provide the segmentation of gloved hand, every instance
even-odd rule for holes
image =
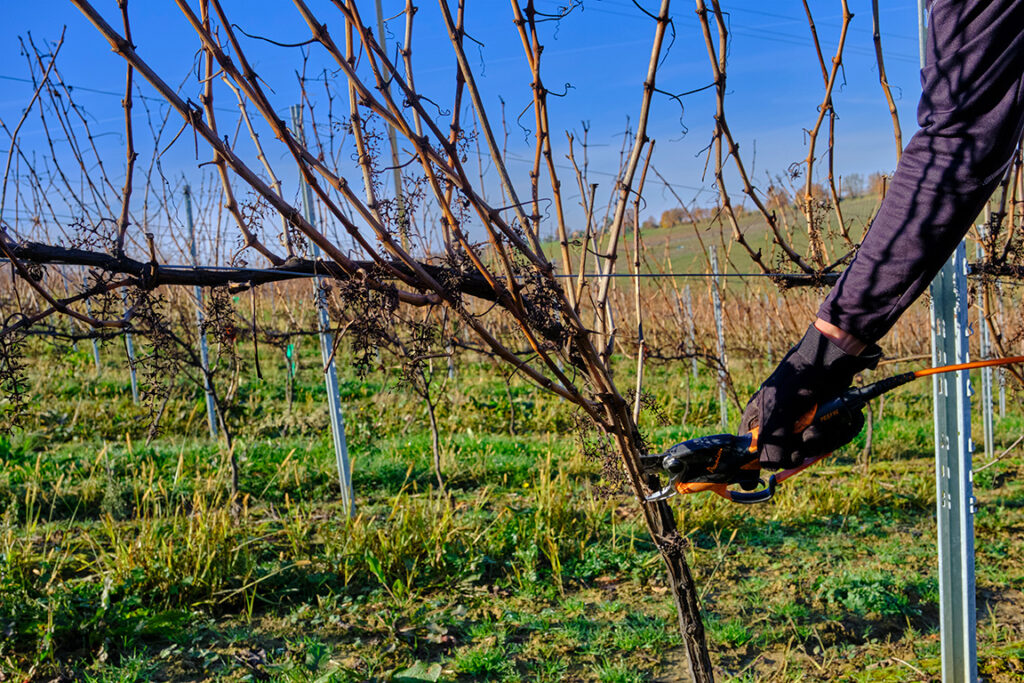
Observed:
[[[755,425],[759,428],[758,441],[759,462],[767,469],[789,468],[798,465],[806,458],[829,452],[851,441],[864,426],[864,415],[859,411],[838,416],[824,425],[801,430],[799,424],[817,406],[837,396],[849,387],[857,373],[876,366],[881,356],[881,349],[873,344],[858,356],[847,354],[812,325],[798,344],[791,349],[749,402],[741,419],[739,434],[749,433]]]

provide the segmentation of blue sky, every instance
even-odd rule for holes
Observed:
[[[813,124],[822,95],[822,81],[801,2],[722,1],[731,25],[728,120],[759,185],[806,156],[804,129]],[[564,158],[564,130],[582,131],[582,121],[589,121],[593,180],[609,191],[627,120],[636,120],[655,25],[628,0],[587,0],[563,22],[544,24],[544,80],[549,89],[566,95],[549,99],[558,159]],[[19,54],[18,37],[30,34],[38,41],[55,40],[67,26],[60,62],[66,81],[75,85],[113,170],[123,168],[122,114],[119,105],[125,66],[93,28],[67,0],[41,0],[32,3],[6,2],[0,12],[0,117],[12,127],[31,94],[24,57]],[[871,1],[850,0],[854,16],[845,57],[845,77],[833,100],[839,114],[836,170],[842,174],[890,171],[896,162],[889,115],[878,82],[871,37]],[[529,151],[515,117],[530,104],[529,75],[505,0],[468,0],[467,31],[482,44],[470,50],[486,102],[497,113],[503,99],[509,119],[512,174],[525,190]],[[713,201],[710,179],[704,176],[702,151],[710,139],[714,109],[711,91],[686,96],[683,110],[670,98],[658,95],[652,110],[650,136],[657,141],[654,165],[675,184],[681,197],[706,205]],[[194,62],[197,41],[171,0],[129,0],[134,36],[141,54],[171,83],[180,83]],[[889,79],[897,95],[906,141],[912,132],[918,92],[916,1],[898,0],[882,4],[881,22]],[[712,78],[692,2],[675,1],[673,13],[675,38],[659,72],[658,87],[671,92],[690,91],[709,84]],[[420,0],[413,49],[417,83],[443,110],[451,96],[455,61],[441,34],[436,1]],[[224,0],[230,17],[248,32],[288,42],[307,40],[309,33],[291,2]],[[252,60],[274,93],[282,112],[299,95],[294,71],[299,67],[298,52],[246,39]],[[827,59],[833,50],[840,28],[840,2],[818,0],[810,2]],[[209,153],[201,149],[197,160],[191,136],[183,136],[163,159],[170,175],[195,175],[197,164],[208,161]],[[37,121],[29,119],[21,134],[22,147],[43,153],[45,141]],[[675,202],[662,189],[648,188],[648,211],[655,216]],[[329,27],[340,29],[341,23],[328,1],[310,2]],[[115,0],[96,0],[95,6],[117,27],[121,24]],[[295,177],[287,158],[279,157],[273,162],[286,181]],[[578,201],[569,172],[563,177],[569,209]],[[310,73],[329,65],[321,51],[311,51]],[[384,0],[385,16],[398,14],[405,0]],[[376,20],[372,1],[359,4],[367,22]],[[217,94],[227,117],[234,104],[225,91]],[[400,19],[389,25],[392,46],[403,30]],[[564,1],[538,0],[538,8],[551,11]],[[193,84],[185,94],[197,100],[198,88]],[[654,12],[656,0],[642,0],[641,4]],[[532,129],[532,111],[523,118]]]

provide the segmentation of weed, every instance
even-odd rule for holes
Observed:
[[[529,668],[529,679],[541,682],[551,682],[560,681],[566,678],[569,670],[569,666],[566,660],[560,657],[553,658],[545,658],[531,664]]]
[[[920,603],[912,599],[915,593],[909,585],[894,578],[892,574],[876,570],[865,571],[844,571],[837,574],[823,577],[816,582],[815,595],[831,608],[839,607],[851,613],[884,618],[898,616],[915,616],[920,613]]]
[[[514,665],[508,658],[502,649],[489,646],[481,646],[471,648],[457,655],[454,662],[454,668],[460,673],[468,676],[473,680],[491,681],[496,680],[503,680],[512,676],[515,671]]]
[[[595,666],[594,672],[598,680],[604,683],[638,683],[646,679],[644,676],[625,663],[613,662],[606,660]]]
[[[710,616],[706,621],[706,628],[711,640],[731,648],[736,648],[744,645],[752,640],[753,636],[749,628],[740,617],[724,620]]]
[[[773,611],[781,618],[792,621],[798,621],[807,618],[810,614],[810,608],[807,606],[796,601],[789,601],[775,607]]]
[[[673,641],[666,620],[641,613],[631,612],[615,627],[612,642],[613,647],[618,650],[628,652],[639,649],[651,649],[665,646]]]

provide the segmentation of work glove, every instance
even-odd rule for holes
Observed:
[[[799,465],[804,459],[830,452],[850,442],[863,428],[865,420],[861,410],[847,411],[823,424],[805,428],[811,412],[818,406],[836,397],[851,385],[856,374],[875,367],[881,357],[881,349],[873,344],[858,356],[847,354],[812,325],[801,340],[787,354],[750,400],[741,419],[739,434],[747,434],[756,426],[759,430],[757,439],[759,462],[766,469],[790,468]]]

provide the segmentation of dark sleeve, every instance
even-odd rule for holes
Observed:
[[[886,196],[855,257],[819,310],[820,317],[868,343],[878,341],[927,287],[981,211],[1010,163],[1024,123],[1024,0],[936,0],[931,3],[925,67],[922,71],[923,94],[917,111],[920,128],[905,149]]]

